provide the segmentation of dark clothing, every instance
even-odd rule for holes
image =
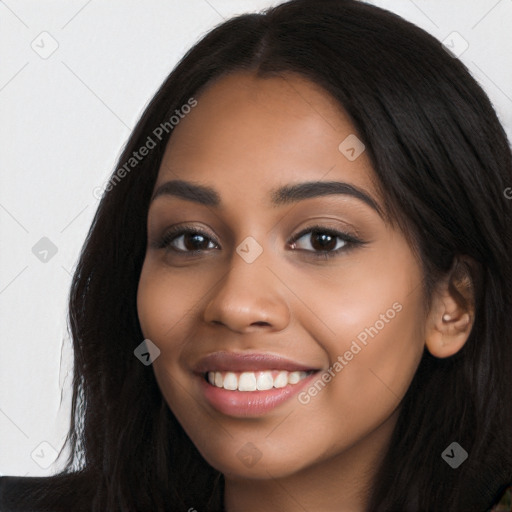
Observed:
[[[94,491],[83,477],[77,477],[73,475],[55,478],[50,477],[31,477],[9,476],[0,477],[0,512],[80,512],[91,511]],[[502,490],[489,505],[487,512],[512,512],[511,498],[512,490],[512,485]],[[188,512],[184,508],[183,512]],[[48,493],[49,489],[53,492]]]

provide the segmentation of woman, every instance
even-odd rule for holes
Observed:
[[[505,191],[512,181],[512,157],[506,136],[486,95],[463,66],[431,36],[390,12],[353,0],[293,0],[261,14],[242,15],[216,28],[185,55],[152,100],[130,138],[102,198],[73,279],[69,308],[75,359],[71,455],[65,472],[45,479],[2,478],[4,509],[16,510],[219,510],[484,511],[496,506],[512,479],[511,209]]]

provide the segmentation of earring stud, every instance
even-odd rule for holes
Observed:
[[[451,320],[451,316],[448,314],[444,314],[442,318],[443,320],[443,321],[447,322]]]

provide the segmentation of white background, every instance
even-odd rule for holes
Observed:
[[[72,271],[99,201],[92,195],[95,187],[101,186],[112,172],[120,152],[145,105],[186,50],[215,25],[234,14],[258,10],[281,2],[265,0],[111,0],[103,3],[97,0],[6,0],[0,3],[0,223],[2,244],[0,258],[0,474],[37,476],[53,474],[62,466],[61,462],[51,465],[68,429],[72,370],[66,306]],[[375,4],[398,13],[444,41],[455,30],[470,46],[459,56],[488,93],[511,140],[512,130],[512,0],[373,0]],[[31,249],[44,236],[57,247],[57,253],[46,262],[41,262]],[[43,59],[32,47],[48,52],[54,44],[59,46],[53,54]]]

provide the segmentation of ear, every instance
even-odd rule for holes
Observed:
[[[433,356],[440,358],[449,357],[458,352],[466,343],[474,323],[475,288],[471,272],[472,260],[467,257],[456,257],[450,271],[438,284],[432,298],[431,307],[427,317],[425,336],[426,347]]]

